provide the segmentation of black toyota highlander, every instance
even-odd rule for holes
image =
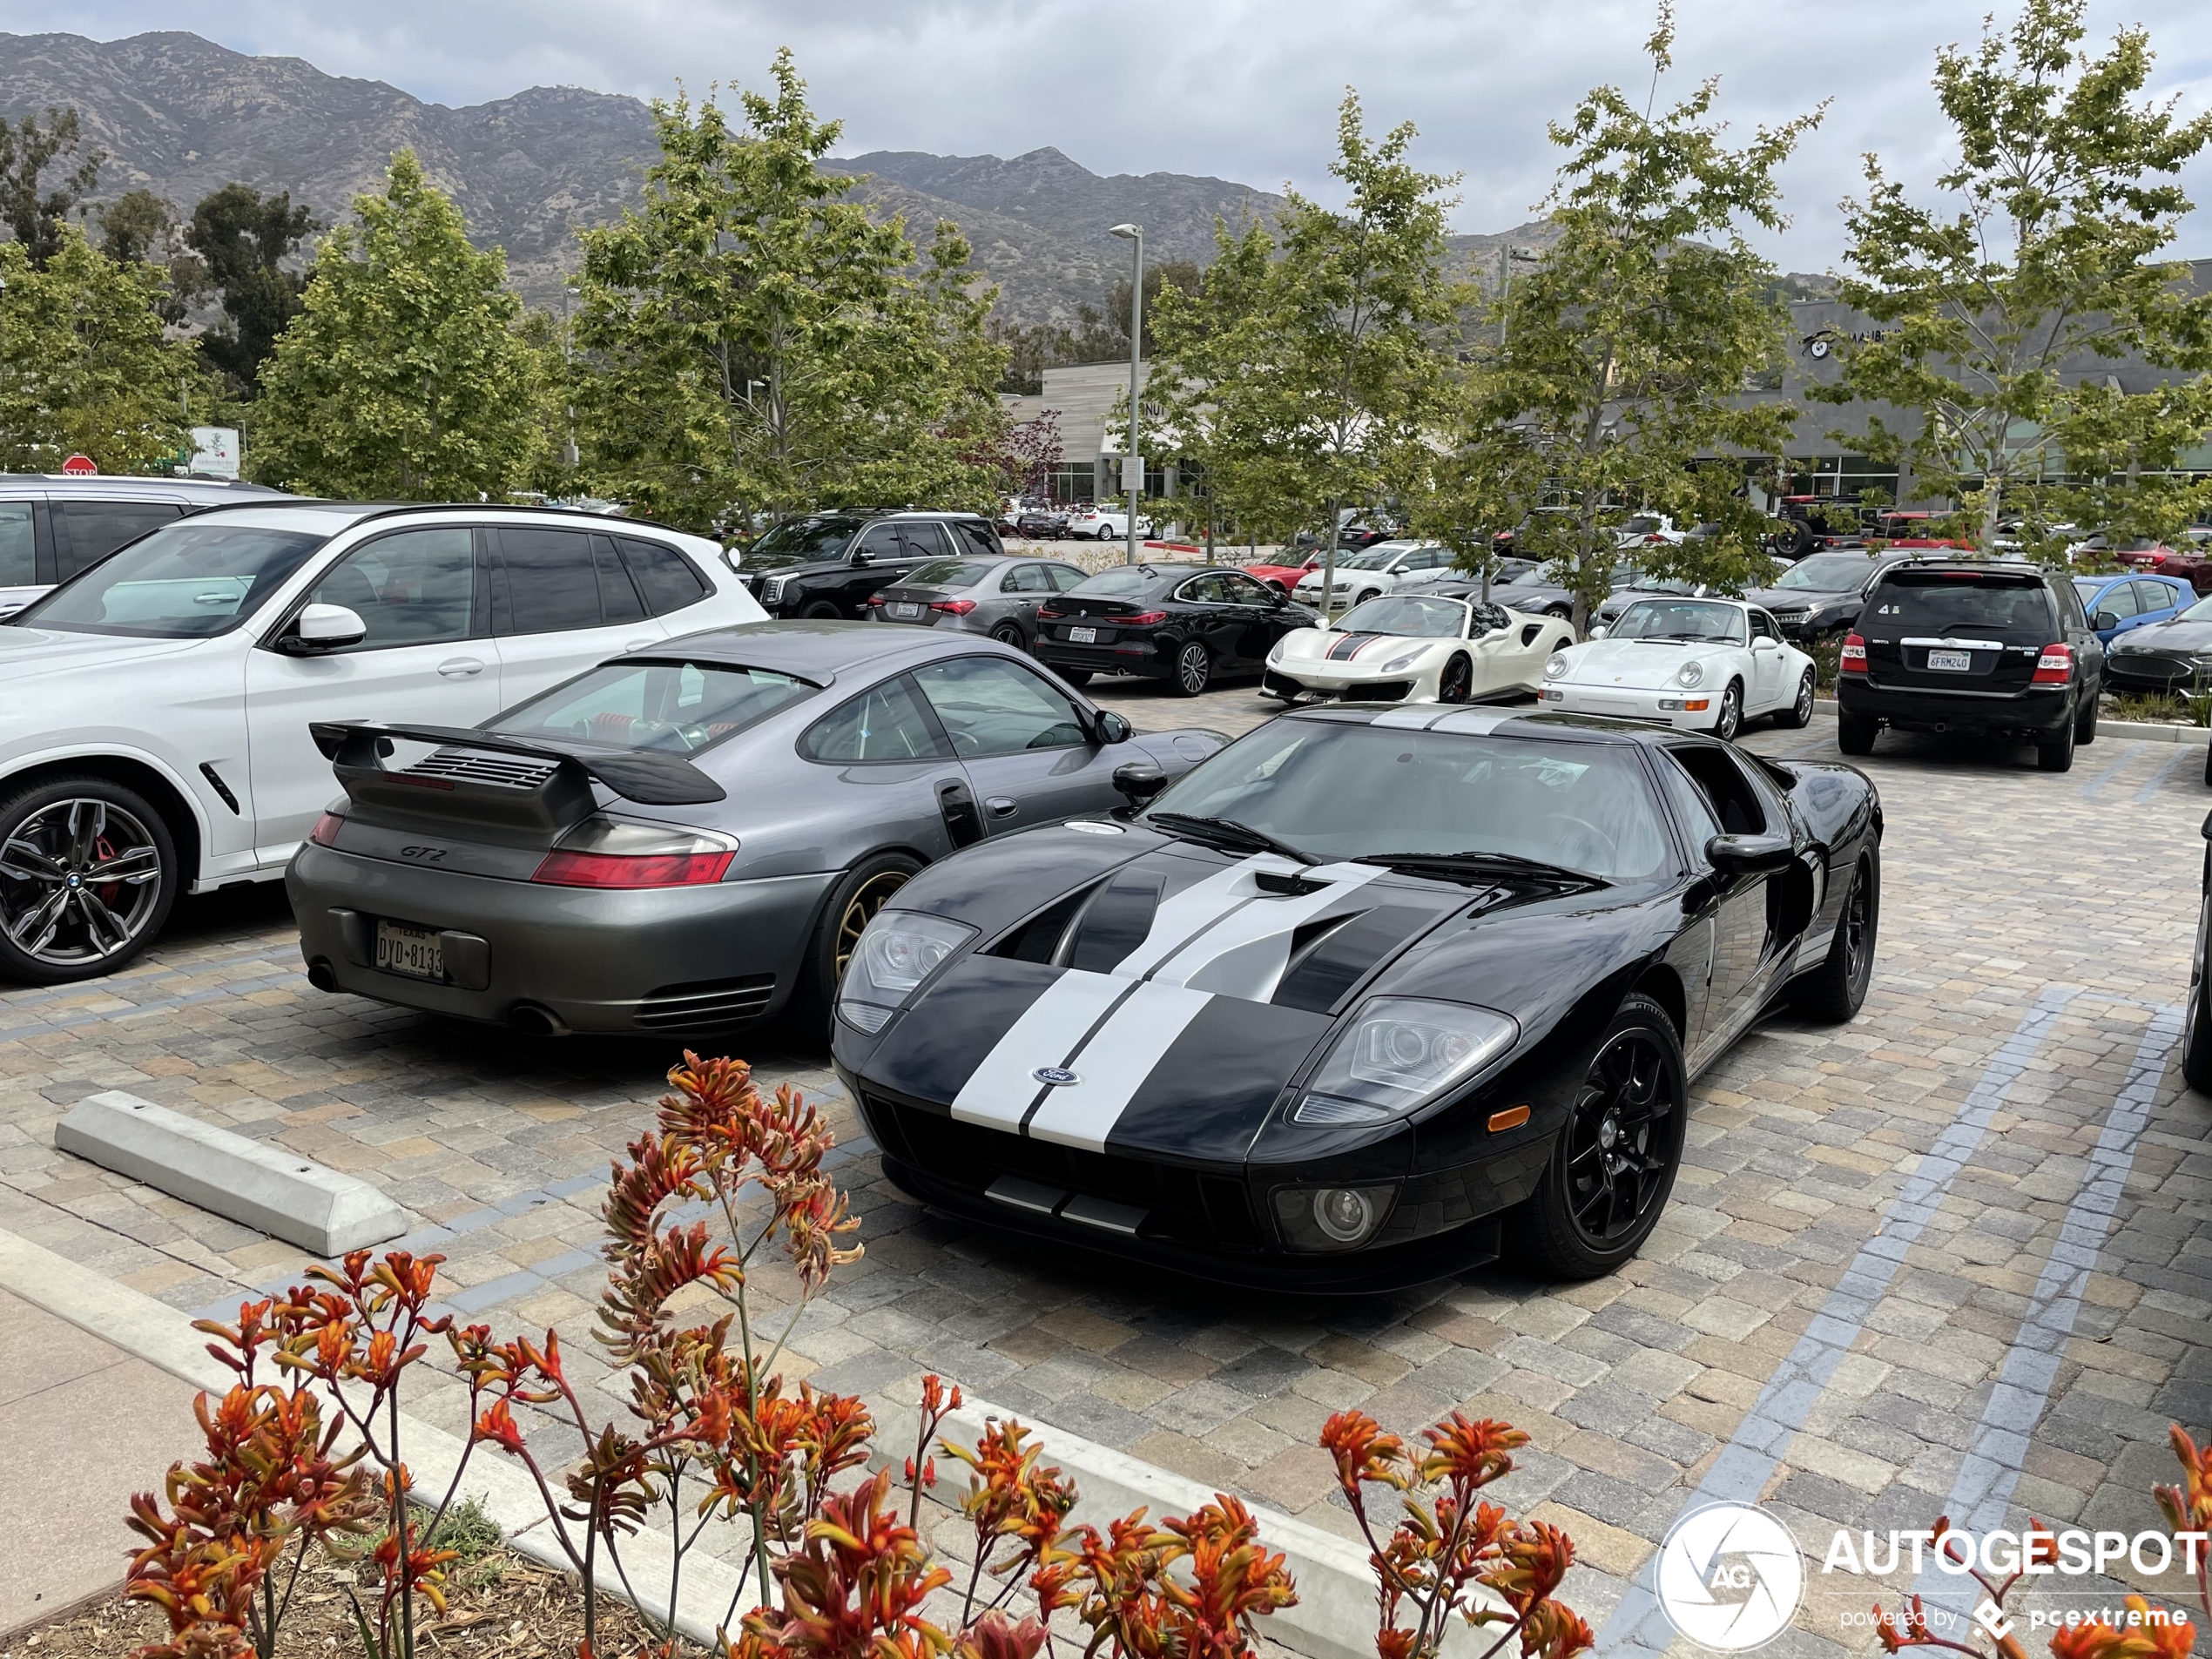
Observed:
[[[865,618],[867,598],[926,563],[956,556],[1002,556],[1004,550],[989,522],[976,514],[937,511],[853,509],[814,514],[777,525],[742,554],[739,577],[771,617]]]
[[[1928,732],[1959,732],[2033,742],[2042,770],[2064,772],[2071,767],[2074,746],[2094,741],[2104,670],[2104,651],[2068,576],[2021,562],[1943,559],[1910,561],[1887,568],[1869,585],[1855,628],[1844,638],[1838,664],[1839,747],[1847,756],[1870,753],[1880,727]]]

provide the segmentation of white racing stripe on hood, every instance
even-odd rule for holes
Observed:
[[[1150,977],[1154,984],[1174,984],[1261,1002],[1271,999],[1286,968],[1294,932],[1342,896],[1384,873],[1381,867],[1345,863],[1308,868],[1298,872],[1304,879],[1331,884],[1318,892],[1303,895],[1264,898],[1241,907],[1161,961]]]
[[[1061,1065],[1119,1000],[1135,988],[1130,980],[1069,969],[1044,990],[986,1055],[951,1104],[954,1119],[1016,1131],[1044,1085],[1032,1075],[1036,1068]]]
[[[1540,711],[1518,708],[1504,709],[1463,709],[1450,714],[1437,723],[1433,729],[1440,732],[1461,735],[1485,736],[1491,734],[1502,724]]]
[[[1390,710],[1374,718],[1369,725],[1377,727],[1426,730],[1452,711],[1446,705],[1418,705]]]
[[[1036,1138],[1096,1151],[1104,1150],[1106,1139],[1136,1094],[1172,1045],[1212,999],[1209,994],[1155,981],[1139,983],[1088,1044],[1067,1061],[1081,1081],[1049,1090],[1028,1122],[1028,1133]]]
[[[1380,867],[1345,863],[1311,867],[1263,853],[1199,880],[1161,903],[1144,941],[1106,974],[1068,969],[1032,1003],[979,1064],[951,1104],[954,1118],[1098,1150],[1140,1087],[1215,993],[1264,1002],[1272,995],[1286,967],[1293,932],[1342,896],[1383,873]],[[1261,892],[1253,878],[1264,871],[1328,884],[1313,894],[1277,896]],[[1047,1087],[1034,1074],[1043,1067],[1064,1067],[1078,1075],[1074,1083]]]

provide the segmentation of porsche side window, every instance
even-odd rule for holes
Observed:
[[[963,658],[932,664],[916,670],[914,676],[962,758],[976,758],[1034,750],[1071,747],[1088,742],[1088,734],[1074,706],[1037,677],[1015,663],[988,658]]]
[[[1698,787],[1723,833],[1756,834],[1766,830],[1766,813],[1757,790],[1730,752],[1717,745],[1688,745],[1668,750]]]
[[[833,764],[892,763],[950,758],[950,752],[933,721],[920,705],[906,676],[901,676],[853,698],[813,726],[801,739],[800,752],[808,759]]]

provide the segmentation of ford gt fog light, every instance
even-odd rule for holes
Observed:
[[[1346,1188],[1281,1188],[1272,1193],[1272,1205],[1282,1241],[1292,1250],[1328,1252],[1350,1249],[1372,1240],[1391,1212],[1396,1189],[1384,1185]]]
[[[924,914],[886,909],[878,913],[862,933],[838,989],[838,1013],[850,1023],[867,1033],[878,1032],[923,981],[977,931],[974,927]]]
[[[1369,1002],[1335,1043],[1292,1116],[1293,1122],[1313,1124],[1379,1122],[1401,1116],[1480,1074],[1511,1050],[1521,1032],[1513,1018],[1490,1009],[1424,999],[1379,998]]]
[[[1683,664],[1675,677],[1677,683],[1685,687],[1696,686],[1702,683],[1704,671],[1702,664],[1693,660]]]
[[[1555,679],[1562,677],[1568,672],[1569,665],[1568,660],[1563,655],[1555,653],[1547,660],[1543,671],[1546,679]]]
[[[1363,1191],[1356,1189],[1324,1189],[1314,1195],[1312,1211],[1315,1223],[1326,1236],[1338,1243],[1352,1244],[1365,1238],[1372,1230],[1378,1215],[1374,1205]]]

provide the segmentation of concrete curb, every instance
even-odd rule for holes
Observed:
[[[83,1099],[56,1126],[57,1147],[219,1215],[327,1258],[399,1237],[409,1229],[406,1213],[370,1184],[302,1159],[281,1149],[204,1123],[123,1091],[110,1090]]]
[[[236,1379],[206,1352],[206,1339],[192,1329],[190,1317],[5,1231],[0,1229],[0,1288],[195,1386],[219,1395]],[[478,1446],[464,1470],[459,1495],[475,1498],[510,1547],[529,1559],[566,1574],[574,1570],[546,1527],[544,1503],[523,1467],[488,1447]],[[724,1561],[695,1551],[685,1561],[676,1624],[682,1635],[709,1648],[734,1599],[739,1617],[756,1604],[745,1576]],[[401,1445],[420,1494],[440,1496],[453,1481],[468,1447],[461,1437],[401,1412]],[[658,1534],[640,1534],[624,1542],[623,1552],[631,1581],[648,1609],[665,1615],[671,1565],[670,1548]],[[603,1552],[595,1575],[603,1592],[625,1602],[631,1600]],[[144,1486],[158,1490],[163,1470],[147,1469]]]
[[[1377,1583],[1366,1547],[1264,1507],[1251,1505],[1264,1545],[1284,1554],[1297,1587],[1298,1604],[1270,1615],[1261,1627],[1267,1641],[1310,1659],[1372,1659],[1378,1614]],[[1142,1507],[1153,1521],[1190,1514],[1217,1497],[1217,1489],[1046,1423],[1023,1417],[1047,1466],[1056,1466],[1075,1479],[1080,1498],[1069,1521],[1099,1527]],[[870,1402],[879,1429],[871,1448],[871,1467],[900,1473],[915,1444],[920,1422],[915,1407]],[[988,1422],[1021,1415],[971,1398],[941,1425],[940,1438],[974,1447]],[[955,1509],[968,1487],[967,1466],[940,1454],[932,1494]],[[1444,1652],[1457,1655],[1495,1641],[1456,1620],[1447,1629]],[[1487,1591],[1477,1591],[1480,1604],[1512,1617],[1506,1602]]]

